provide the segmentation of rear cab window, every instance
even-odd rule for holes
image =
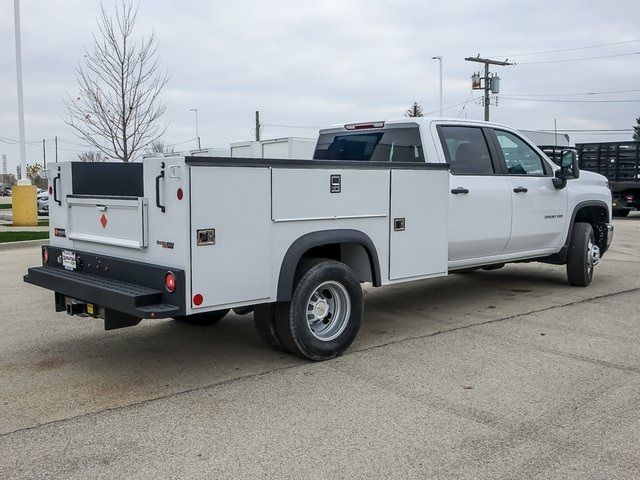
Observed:
[[[421,139],[419,127],[415,126],[378,129],[372,129],[364,131],[328,133],[320,133],[313,159],[326,160],[369,161],[380,162],[426,162]]]

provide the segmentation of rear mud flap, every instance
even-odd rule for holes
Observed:
[[[128,327],[134,326],[140,323],[141,318],[137,317],[121,312],[109,309],[105,309],[104,316],[104,324],[105,330],[111,330]]]

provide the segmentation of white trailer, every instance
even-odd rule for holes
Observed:
[[[258,158],[281,159],[312,159],[316,144],[317,139],[296,137],[284,137],[257,141],[253,141],[237,142],[230,144],[230,152],[232,157],[237,158]]]
[[[475,268],[496,269],[508,262],[536,260],[566,265],[570,283],[585,286],[591,281],[594,267],[611,242],[611,195],[602,176],[586,172],[579,178],[575,153],[568,152],[566,165],[559,169],[515,130],[493,124],[454,120],[404,120],[340,126],[321,130],[313,160],[234,158],[178,155],[145,159],[139,164],[93,164],[77,162],[55,164],[49,176],[51,242],[42,248],[42,266],[29,269],[24,281],[54,290],[56,311],[104,319],[106,329],[135,325],[143,319],[173,318],[198,325],[219,321],[232,307],[238,314],[253,311],[258,332],[274,347],[317,361],[341,354],[356,337],[363,312],[362,281],[378,286],[443,276],[453,271]]]
[[[262,158],[262,147],[261,142],[257,141],[245,141],[243,142],[236,142],[230,144],[230,151],[231,157],[238,158]]]
[[[316,139],[293,137],[280,138],[265,140],[261,141],[262,147],[262,158],[279,159],[285,158],[294,159],[312,159],[316,145]]]

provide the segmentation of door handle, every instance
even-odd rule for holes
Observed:
[[[160,209],[162,213],[165,213],[166,207],[160,203],[160,180],[164,178],[165,176],[165,172],[164,170],[165,169],[161,170],[160,174],[156,176],[155,181],[156,207]],[[163,167],[164,169],[164,165],[163,163]]]
[[[61,175],[59,172],[58,174],[53,180],[52,184],[53,196],[53,200],[60,205],[61,205],[61,201],[57,196],[58,191],[56,181],[58,181],[58,186],[60,183],[61,179]]]
[[[469,192],[469,190],[465,188],[459,187],[451,190],[451,193],[454,194],[468,194]]]
[[[528,189],[524,187],[520,186],[513,189],[513,192],[516,193],[524,193],[528,192]]]

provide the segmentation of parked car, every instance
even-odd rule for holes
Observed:
[[[576,151],[567,149],[557,167],[540,149],[514,129],[489,122],[425,118],[338,125],[320,131],[313,160],[181,156],[145,158],[142,163],[59,163],[51,184],[53,201],[50,205],[50,244],[42,248],[42,266],[29,269],[24,281],[55,291],[55,311],[103,319],[106,329],[134,326],[144,319],[172,318],[199,325],[216,323],[233,308],[238,313],[253,309],[257,331],[271,346],[313,360],[324,360],[342,354],[357,336],[363,314],[362,282],[370,282],[376,287],[443,276],[479,268],[493,270],[511,262],[535,261],[565,266],[569,284],[586,288],[613,237],[611,192],[603,175],[579,170]]]
[[[49,196],[48,191],[44,190],[36,196],[37,201],[37,207],[38,215],[49,215]]]

